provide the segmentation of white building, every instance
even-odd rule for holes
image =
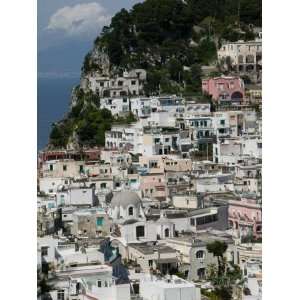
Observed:
[[[131,107],[131,112],[140,118],[142,117],[146,117],[150,116],[152,109],[151,102],[151,98],[142,97],[138,97],[136,98],[132,98],[130,99]]]
[[[180,136],[178,128],[170,127],[159,127],[155,128],[153,127],[144,128],[143,141],[143,150],[142,154],[146,156],[169,154],[172,152],[175,152],[179,150],[179,140]]]
[[[66,188],[70,185],[71,181],[69,178],[55,177],[41,177],[43,178],[39,178],[39,188],[40,192],[42,192],[46,194],[54,194],[58,191],[64,188]]]
[[[148,300],[197,300],[201,299],[201,294],[200,289],[195,287],[195,284],[182,279],[174,275],[169,277],[160,279],[152,275],[146,275],[140,279],[140,295],[143,299]]]
[[[123,114],[129,113],[130,109],[130,102],[129,98],[125,97],[119,97],[115,98],[101,98],[100,101],[100,108],[105,109],[103,108],[110,110],[112,114],[112,115],[116,116],[121,115],[125,115]]]
[[[210,114],[210,104],[208,103],[199,103],[189,102],[185,104],[185,110],[184,117],[187,118],[193,116],[197,116],[206,115]]]
[[[64,206],[93,206],[97,204],[97,201],[95,193],[95,189],[87,187],[71,187],[67,190],[58,192],[57,195],[57,205]]]
[[[94,265],[86,265],[73,267],[69,267],[68,269],[55,272],[58,279],[53,282],[54,288],[50,291],[51,299],[56,300],[63,300],[67,299],[72,300],[88,300],[92,299],[97,300],[130,300],[130,284],[116,284],[116,279],[112,274],[112,268],[106,265],[101,265],[98,264]]]
[[[231,134],[229,118],[229,114],[226,112],[215,112],[214,115],[213,122],[214,132],[216,136],[217,137],[221,137],[228,136]]]
[[[242,72],[249,72],[261,69],[262,63],[262,43],[260,39],[256,39],[258,40],[245,42],[245,41],[230,42],[223,44],[217,53],[219,61],[224,62],[230,58],[231,65],[235,67],[237,71]]]
[[[196,191],[199,193],[216,192],[223,192],[234,191],[233,176],[234,178],[233,174],[228,173],[230,174],[205,174],[199,175],[194,179],[196,187]]]
[[[134,154],[141,153],[142,149],[143,129],[140,122],[129,125],[114,125],[110,131],[105,131],[105,145],[107,149],[117,150],[126,150]]]
[[[128,72],[123,72],[123,76],[117,76],[113,78],[108,76],[104,76],[99,74],[91,74],[84,78],[88,88],[99,95],[101,97],[120,97],[132,95],[140,95],[143,89],[143,83],[146,78],[146,71],[142,69],[135,69]]]
[[[112,199],[111,203],[111,207],[109,213],[115,224],[115,233],[121,238],[125,245],[131,242],[136,242],[140,240],[147,241],[154,241],[157,239],[156,232],[156,226],[154,222],[147,222],[145,216],[142,206],[142,202],[138,195],[134,192],[124,190],[121,192],[117,192]]]

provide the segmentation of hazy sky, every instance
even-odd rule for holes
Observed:
[[[112,16],[122,8],[130,9],[135,4],[143,0],[38,0],[38,73],[44,73],[48,72],[58,74],[64,73],[79,72],[82,62],[84,56],[92,46],[92,42],[101,31],[103,25],[108,25]]]

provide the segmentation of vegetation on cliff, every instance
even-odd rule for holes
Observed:
[[[137,121],[136,120],[135,116],[131,113],[124,117],[114,117],[108,109],[99,109],[99,97],[91,92],[86,93],[78,87],[76,87],[74,92],[77,98],[77,102],[71,109],[67,116],[61,121],[53,125],[50,135],[50,144],[56,148],[65,148],[69,143],[74,142],[80,146],[104,146],[105,142],[105,131],[110,130],[113,123],[114,124],[126,124]]]

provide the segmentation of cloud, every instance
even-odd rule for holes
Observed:
[[[63,31],[67,34],[72,36],[77,35],[81,36],[98,33],[103,26],[103,25],[107,25],[111,17],[107,14],[105,9],[98,3],[93,2],[91,3],[83,4],[79,4],[72,6],[66,6],[57,10],[54,14],[50,17],[48,25],[46,29],[53,31]]]

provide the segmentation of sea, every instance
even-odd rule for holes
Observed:
[[[37,83],[37,94],[38,114],[37,118],[38,124],[38,130],[37,134],[38,138],[37,143],[37,149],[41,150],[45,147],[48,142],[50,132],[52,123],[53,123],[61,119],[68,110],[69,106],[72,88],[79,83],[79,77],[77,78],[38,78]]]

